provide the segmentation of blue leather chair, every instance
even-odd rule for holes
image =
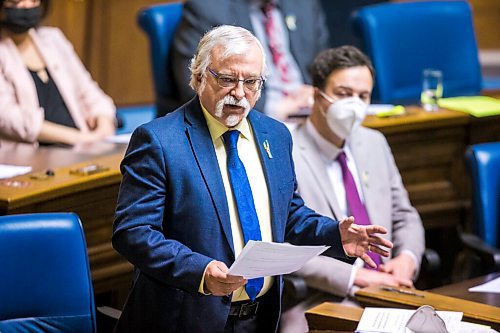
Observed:
[[[124,134],[133,132],[137,127],[141,125],[154,119],[156,115],[156,110],[154,106],[150,105],[143,105],[139,106],[122,107],[116,109],[116,116],[119,121],[119,125],[116,131],[116,134]]]
[[[479,95],[481,88],[481,73],[470,5],[464,1],[418,1],[420,2],[389,3],[364,7],[353,15],[354,30],[362,39],[363,49],[372,60],[377,73],[373,96],[374,100],[384,103],[410,103],[419,102],[422,86],[422,72],[424,68],[440,69],[443,73],[444,97],[471,95]]]
[[[148,36],[150,44],[150,52],[154,85],[157,112],[164,114],[174,110],[182,104],[178,97],[177,89],[173,79],[173,73],[168,65],[169,61],[169,52],[175,31],[181,19],[183,3],[179,2],[153,5],[142,8],[139,12],[137,20],[140,27]]]
[[[97,327],[92,284],[84,234],[78,216],[71,213],[51,213],[45,214],[11,215],[0,217],[0,333],[21,332],[95,332]]]
[[[468,148],[466,152],[466,163],[471,178],[472,192],[473,216],[473,223],[472,234],[466,233],[461,233],[461,239],[465,247],[469,254],[468,263],[460,266],[461,271],[467,271],[466,276],[471,277],[492,272],[500,271],[500,142],[475,144]]]
[[[473,206],[474,227],[473,231],[490,246],[500,248],[500,142],[471,145],[466,152],[466,159],[472,182]]]

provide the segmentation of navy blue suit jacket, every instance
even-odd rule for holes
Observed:
[[[123,178],[120,189],[114,225],[113,246],[137,268],[137,276],[119,322],[119,332],[222,332],[230,309],[230,297],[203,296],[198,290],[205,268],[213,259],[223,261],[229,268],[235,259],[228,207],[224,187],[211,137],[197,97],[176,111],[142,126],[134,132],[121,167]],[[339,257],[344,257],[337,222],[319,215],[305,206],[299,195],[295,192],[296,182],[292,157],[292,143],[290,134],[284,125],[252,109],[248,116],[257,143],[269,193],[273,241],[306,245],[333,245]],[[276,326],[279,318],[282,283],[281,277],[276,277],[274,288],[276,305],[274,317]],[[273,158],[268,156],[262,145],[266,139],[269,143]]]

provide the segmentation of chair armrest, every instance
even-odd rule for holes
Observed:
[[[97,321],[97,333],[112,333],[120,316],[122,311],[106,306],[97,307],[96,315]]]
[[[434,249],[426,248],[423,254],[422,259],[420,270],[418,278],[415,282],[415,287],[418,289],[424,290],[437,287],[441,285],[440,276],[442,275],[440,271],[442,269],[441,264],[441,260],[439,255]]]
[[[305,280],[303,278],[291,275],[286,275],[283,277],[284,283],[284,288],[292,295],[294,299],[298,300],[302,300],[306,298],[308,293],[308,287]]]
[[[308,294],[308,287],[305,280],[300,277],[292,275],[283,275],[283,289],[287,296],[283,298],[282,310],[285,311],[293,307],[301,302],[307,298]]]
[[[426,248],[423,255],[422,260],[422,267],[421,269],[427,273],[434,273],[438,272],[441,266],[441,260],[439,254],[434,250],[430,248]]]
[[[460,236],[462,242],[465,246],[479,257],[480,261],[485,273],[495,272],[500,270],[500,249],[495,248],[488,245],[481,239],[479,237],[472,234],[465,233],[461,233]]]

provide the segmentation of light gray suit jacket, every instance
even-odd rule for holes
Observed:
[[[356,164],[368,214],[372,223],[385,227],[388,231],[386,238],[395,243],[391,256],[397,256],[404,250],[410,250],[419,260],[418,269],[425,246],[424,230],[418,213],[409,201],[408,194],[403,185],[401,177],[386,139],[380,132],[366,128],[361,127],[351,134],[350,148]],[[293,155],[298,185],[298,190],[307,205],[321,214],[339,220],[343,217],[318,147],[306,130],[305,124],[292,132],[294,144]],[[303,276],[309,286],[340,297],[346,297],[348,290],[348,283],[353,266],[327,256],[319,256],[307,263],[296,275]]]

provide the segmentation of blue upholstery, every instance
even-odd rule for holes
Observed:
[[[371,58],[377,73],[373,99],[383,103],[413,103],[419,101],[422,85],[422,72],[424,68],[440,69],[443,73],[444,97],[467,95],[479,95],[481,88],[481,73],[470,5],[464,1],[430,1],[426,2],[390,3],[364,7],[353,15],[354,30],[362,37],[363,49]]]
[[[140,9],[138,16],[138,24],[147,35],[150,43],[150,52],[157,110],[162,110],[166,109],[173,110],[179,106],[180,102],[177,96],[177,90],[174,81],[170,79],[174,76],[168,66],[169,52],[173,39],[176,28],[180,21],[182,14],[182,3],[168,3],[164,4],[153,5]]]
[[[466,152],[466,159],[472,181],[474,222],[474,232],[487,243],[490,247],[500,248],[500,142],[471,145]]]
[[[117,118],[121,120],[121,127],[116,130],[116,134],[121,134],[130,133],[134,131],[137,127],[145,123],[150,121],[155,118],[156,112],[155,107],[151,105],[144,105],[140,106],[123,107],[117,108],[116,114]]]
[[[84,234],[78,216],[70,213],[12,215],[0,217],[0,333],[20,332],[96,332],[96,326],[93,291]]]

